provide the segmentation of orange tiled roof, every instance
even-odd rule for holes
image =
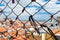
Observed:
[[[53,30],[52,30],[54,34],[60,34],[60,29],[55,29]]]

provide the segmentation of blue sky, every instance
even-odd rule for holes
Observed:
[[[50,0],[48,0],[43,0],[43,2],[46,2]]]
[[[60,10],[60,2],[56,0],[51,0],[49,3],[44,6],[45,9],[52,14],[56,13],[57,11]],[[26,9],[30,14],[34,14],[34,12],[37,12],[41,8],[41,6],[34,2],[31,3],[29,6],[26,7]],[[51,16],[45,12],[44,10],[41,10],[40,12],[35,15],[35,17],[39,16],[41,18],[42,17],[44,18],[44,21],[46,19],[49,18],[48,16]],[[31,2],[31,0],[20,0],[19,3],[25,7],[25,6]],[[18,4],[14,10],[14,11],[18,16],[19,12],[21,12],[21,9],[24,9]],[[49,0],[36,0],[39,4],[43,5],[48,2]],[[10,14],[11,11],[11,9],[7,6],[6,9],[4,10],[6,15]],[[28,17],[27,16],[30,16],[25,11],[21,17],[21,19],[23,19],[27,17],[28,20]],[[8,4],[11,8],[14,8],[17,3],[16,0],[15,0],[15,3],[14,4],[11,3],[11,1],[9,2],[9,4]],[[0,4],[0,8],[2,8],[3,9],[6,5],[5,2],[3,2]],[[6,1],[6,0],[5,1],[8,2],[9,0]],[[56,15],[59,15],[60,13]],[[26,13],[26,14],[24,14],[24,13]],[[46,15],[48,15],[47,17]],[[46,16],[46,18],[44,18]],[[12,19],[14,19],[13,17]],[[11,14],[14,15],[14,14]],[[45,15],[45,16],[42,16]],[[35,10],[33,11],[33,10]],[[42,15],[42,14],[44,14]],[[25,15],[27,15],[25,16]],[[24,17],[22,18],[22,17]],[[7,13],[8,13],[8,14]],[[45,13],[45,14],[44,13]],[[15,16],[16,17],[16,16]],[[39,19],[39,18],[38,19]]]
[[[0,6],[6,6],[4,4],[0,4]]]

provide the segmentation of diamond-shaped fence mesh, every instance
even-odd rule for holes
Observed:
[[[59,39],[58,35],[56,38],[56,34],[59,34],[60,32],[60,28],[59,30],[60,26],[60,7],[59,3],[55,3],[57,4],[54,3],[58,1],[52,0],[0,0],[0,40],[15,40],[13,39],[20,40],[59,40]]]

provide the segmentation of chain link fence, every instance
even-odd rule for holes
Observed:
[[[32,14],[33,18],[36,23],[36,25],[33,24],[35,26],[37,25],[37,28],[39,26],[39,28],[40,28],[40,24],[46,25],[49,26],[49,28],[52,30],[54,29],[59,29],[60,27],[59,26],[60,24],[59,23],[60,23],[60,16],[57,16],[57,15],[60,15],[60,10],[59,7],[60,7],[60,5],[57,5],[57,6],[52,6],[56,4],[53,4],[54,2],[51,2],[52,0],[41,0],[40,2],[39,0],[0,0],[0,40],[12,40],[12,38],[14,38],[18,36],[19,37],[19,35],[23,34],[23,35],[25,34],[26,37],[26,34],[31,33],[33,35],[33,33],[37,32],[35,30],[32,32],[32,31],[30,31],[30,28],[32,28],[32,25],[30,24],[29,18]],[[48,37],[46,40],[50,40],[52,38],[52,36]],[[46,31],[46,33],[49,33],[44,28],[40,29],[40,32],[42,29]],[[55,33],[55,34],[58,33],[60,30]],[[27,40],[27,39],[23,38],[23,40]],[[38,40],[38,39],[34,38],[34,40]],[[49,8],[50,5],[51,7]],[[56,7],[57,9],[55,9]],[[42,2],[42,1],[44,1]],[[35,28],[33,27],[33,28]],[[23,30],[25,30],[23,31]],[[27,32],[27,31],[29,31]],[[41,38],[41,37],[39,36]],[[43,40],[41,39],[41,40]],[[53,40],[55,40],[53,39]],[[37,30],[38,31],[38,30]],[[21,33],[20,32],[21,32]],[[28,37],[28,36],[27,36]],[[22,40],[22,39],[21,39]],[[32,39],[31,40],[32,40]]]

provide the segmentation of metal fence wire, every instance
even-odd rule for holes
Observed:
[[[48,38],[44,39],[46,40],[59,40],[58,37],[57,38],[55,34],[57,34],[60,30],[54,33],[52,30],[57,29],[59,29],[60,28],[59,25],[60,21],[60,17],[59,16],[55,17],[55,15],[59,15],[60,15],[59,13],[60,11],[60,9],[56,10],[55,8],[56,11],[54,13],[50,12],[53,10],[54,12],[54,9],[49,10],[51,11],[47,10],[50,8],[47,7],[51,1],[52,0],[47,0],[46,2],[42,0],[41,1],[45,2],[43,3],[42,3],[37,0],[0,0],[0,40],[12,40],[17,38],[17,40],[19,39],[20,40],[24,39],[22,40],[28,40],[30,38],[30,40],[44,40],[41,38],[42,33],[45,34],[43,33],[51,35],[46,37]],[[41,36],[36,37],[34,36],[34,32],[36,36],[36,34],[40,35]],[[28,37],[32,35],[32,37],[33,38]],[[33,30],[31,29],[30,31],[30,28],[33,28]],[[56,6],[59,7],[59,6],[60,5]],[[44,13],[46,13],[46,17],[45,14]],[[43,19],[45,20],[40,20]],[[51,4],[50,6],[52,6]],[[37,38],[39,37],[39,39]],[[48,8],[45,8],[46,7]],[[23,37],[20,37],[21,36]]]

